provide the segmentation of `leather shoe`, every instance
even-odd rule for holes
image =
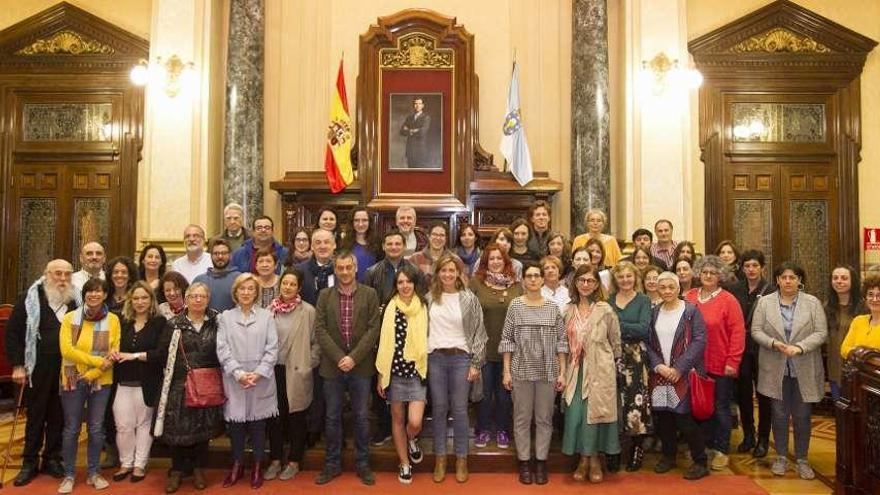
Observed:
[[[676,467],[676,462],[674,458],[669,458],[664,456],[660,460],[654,467],[654,472],[658,474],[666,473],[670,471]]]
[[[769,441],[766,439],[760,439],[757,443],[752,453],[752,457],[757,458],[763,458],[767,456],[768,452],[768,445]]]
[[[546,467],[546,461],[542,460],[536,460],[535,465],[534,482],[538,485],[543,485],[548,483],[548,477]]]
[[[462,483],[466,482],[469,476],[468,465],[468,461],[467,456],[458,456],[456,459],[456,478],[457,482]]]
[[[578,482],[582,482],[586,480],[589,462],[589,458],[585,455],[581,455],[579,462],[572,476],[573,480]]]
[[[533,482],[533,477],[531,469],[531,465],[530,461],[519,461],[519,482],[526,485],[531,485]]]
[[[165,489],[165,493],[170,494],[177,492],[180,486],[182,475],[181,471],[169,471],[168,477],[166,481]]]
[[[16,476],[13,483],[15,487],[19,487],[24,486],[30,483],[38,474],[37,470],[35,466],[30,464],[28,465],[24,465]]]
[[[198,490],[204,490],[207,486],[206,479],[205,481],[204,473],[203,469],[199,468],[194,468],[193,473],[193,486]]]
[[[244,468],[243,464],[239,461],[234,461],[229,471],[224,479],[222,486],[225,488],[234,485],[237,481],[243,477],[244,473]]]
[[[589,479],[591,483],[598,483],[603,482],[604,476],[600,459],[598,455],[594,455],[589,457]]]
[[[64,471],[63,464],[58,460],[51,460],[44,462],[42,471],[57,479],[64,479]]]
[[[315,479],[315,483],[318,485],[323,485],[328,483],[337,477],[341,476],[341,468],[333,468],[325,466],[323,470],[319,473]]]
[[[752,450],[756,447],[756,443],[755,439],[753,435],[748,435],[743,438],[742,442],[738,445],[737,450],[738,453],[744,453],[748,452]]]
[[[259,462],[255,462],[252,469],[251,478],[251,488],[256,489],[260,488],[263,484],[263,476],[261,467]]]
[[[371,486],[375,484],[375,476],[373,472],[369,466],[364,465],[356,468],[356,474],[361,481],[364,485]]]
[[[444,481],[446,472],[447,456],[444,454],[435,457],[435,464],[433,476],[433,481],[436,483],[440,483]]]

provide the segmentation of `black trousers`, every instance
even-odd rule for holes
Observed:
[[[278,408],[279,416],[266,419],[268,437],[270,449],[270,461],[284,461],[284,444],[288,436],[288,414],[289,406],[286,391],[286,367],[283,365],[275,365],[274,370],[276,385],[276,393],[278,404]]]
[[[320,375],[318,366],[312,369],[313,377],[313,399],[308,411],[308,433],[320,435],[324,430],[325,406],[323,384],[323,379]]]
[[[375,374],[373,378],[372,396],[372,408],[376,418],[376,435],[381,434],[384,436],[391,436],[392,422],[390,410],[390,407],[386,400],[379,396],[376,387],[378,380],[378,374]]]
[[[170,446],[172,462],[171,470],[180,472],[186,475],[191,475],[194,468],[199,469],[204,468],[207,462],[209,445],[209,441],[204,441],[193,445],[183,446]]]
[[[22,457],[22,465],[37,467],[39,458],[42,452],[43,463],[50,460],[61,461],[62,434],[64,421],[59,391],[59,381],[61,365],[61,355],[38,355],[31,378],[32,387],[25,383],[25,403],[27,407],[24,446]]]
[[[700,428],[690,413],[680,414],[669,411],[652,410],[655,423],[655,429],[662,441],[662,453],[664,457],[675,460],[677,451],[677,431],[681,431],[684,438],[688,444],[692,459],[696,464],[707,464],[706,444]]]
[[[735,394],[740,416],[741,426],[745,436],[755,435],[754,401],[753,396],[758,395],[758,423],[757,438],[767,441],[770,435],[772,420],[772,403],[771,399],[757,392],[758,369],[757,356],[747,352],[743,354],[738,377],[735,386]]]

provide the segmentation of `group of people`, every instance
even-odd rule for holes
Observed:
[[[692,242],[672,242],[673,224],[665,219],[633,233],[634,252],[624,259],[616,239],[603,233],[606,215],[594,209],[585,216],[586,233],[572,240],[551,229],[550,205],[538,201],[525,218],[492,233],[484,246],[477,226],[461,225],[452,243],[448,226],[438,222],[421,231],[413,207],[398,208],[395,228],[380,234],[366,208],[356,207],[343,227],[332,209],[321,210],[315,228],[295,230],[290,248],[275,240],[273,219],[261,215],[245,230],[241,206],[231,204],[224,209],[225,230],[207,243],[203,228],[193,224],[184,229],[185,254],[170,264],[161,245],[146,244],[135,261],[123,255],[106,262],[103,247],[93,241],[82,246],[79,272],[66,260],[54,260],[18,301],[8,323],[6,348],[15,381],[27,386],[27,422],[22,467],[14,484],[27,485],[41,470],[60,479],[59,494],[72,492],[80,426],[85,413],[88,433],[87,483],[99,490],[109,485],[100,473],[100,452],[119,450],[114,481],[145,479],[153,438],[169,446],[172,460],[165,489],[173,494],[187,477],[198,490],[207,487],[204,471],[209,442],[225,431],[230,438],[232,461],[222,486],[232,486],[245,476],[246,439],[251,438],[249,485],[258,489],[267,480],[296,478],[306,449],[322,433],[326,460],[314,482],[325,485],[342,474],[343,412],[349,397],[354,435],[356,474],[365,485],[375,484],[368,449],[392,439],[400,461],[398,481],[411,484],[414,465],[425,459],[420,443],[424,418],[431,416],[435,482],[443,482],[447,473],[447,431],[451,427],[455,480],[467,482],[470,445],[469,402],[475,402],[474,448],[515,446],[520,483],[547,484],[547,459],[555,424],[562,428],[562,452],[579,457],[573,479],[601,483],[606,472],[640,470],[648,444],[658,438],[663,451],[655,473],[674,469],[679,435],[689,444],[691,462],[683,477],[696,480],[728,465],[733,401],[737,402],[744,438],[737,451],[764,458],[772,429],[777,456],[770,471],[781,476],[788,471],[789,422],[794,426],[795,471],[804,480],[815,476],[808,460],[811,406],[824,396],[825,376],[821,347],[828,341],[828,371],[832,394],[839,394],[840,362],[857,346],[879,346],[880,277],[868,277],[860,286],[858,271],[843,266],[833,269],[826,303],[803,291],[805,271],[793,262],[780,263],[766,278],[764,254],[723,242],[713,254],[699,256]],[[691,384],[695,374],[715,380],[714,411],[704,422],[693,418]]]

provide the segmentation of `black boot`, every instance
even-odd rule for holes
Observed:
[[[615,473],[619,472],[620,468],[620,454],[613,454],[611,455],[606,455],[605,458],[606,464],[606,468],[607,472],[611,473]]]
[[[13,486],[19,487],[24,486],[28,484],[37,476],[38,472],[36,465],[32,463],[24,463],[21,469],[14,479]]]
[[[753,450],[751,455],[755,458],[762,458],[766,457],[768,453],[769,438],[759,438],[756,445]]]
[[[756,444],[755,437],[753,433],[747,433],[744,437],[741,443],[738,445],[737,450],[738,453],[745,453],[750,451],[755,448]]]

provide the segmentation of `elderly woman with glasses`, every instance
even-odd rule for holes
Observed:
[[[714,255],[707,255],[697,261],[695,271],[699,276],[701,286],[685,292],[685,300],[698,307],[706,325],[707,341],[705,351],[705,365],[708,375],[715,380],[715,408],[713,416],[704,425],[704,432],[710,452],[712,470],[721,470],[726,468],[729,462],[728,456],[732,423],[731,404],[736,377],[745,347],[745,325],[741,308],[735,296],[720,286],[728,277],[729,265]]]
[[[816,476],[807,459],[811,432],[811,407],[824,397],[824,372],[821,349],[828,336],[827,322],[821,302],[815,297],[802,291],[805,274],[803,268],[789,261],[781,264],[773,271],[778,291],[758,299],[752,320],[752,337],[760,347],[759,355],[758,392],[772,399],[772,427],[777,457],[770,470],[775,476],[785,476],[788,466],[789,422],[793,423],[795,446],[796,469],[800,479],[811,480]]]

